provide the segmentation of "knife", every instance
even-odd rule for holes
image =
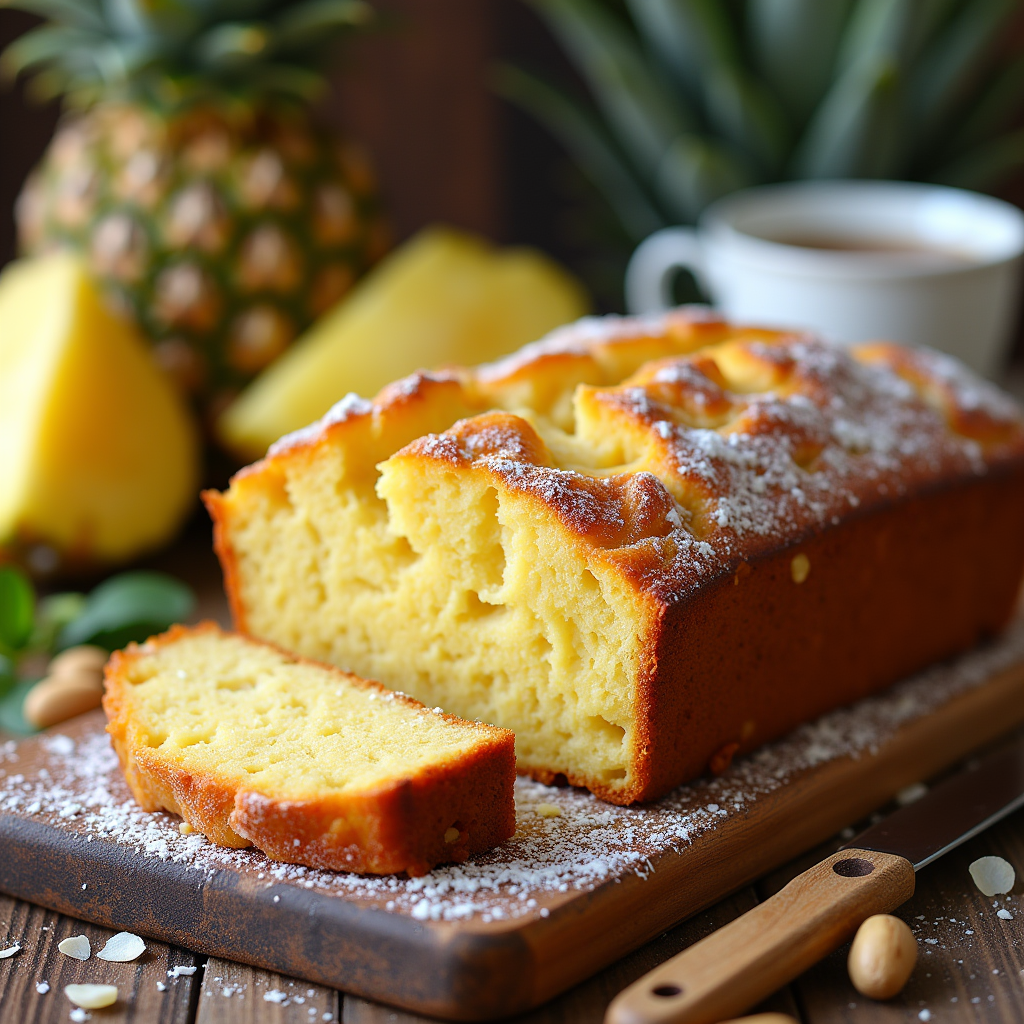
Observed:
[[[746,1011],[850,939],[862,922],[871,915],[890,912],[913,896],[916,872],[1024,805],[1024,737],[943,781],[914,802],[902,807],[796,878],[766,901],[664,963],[621,992],[608,1007],[604,1024],[713,1024]]]

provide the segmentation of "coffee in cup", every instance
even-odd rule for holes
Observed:
[[[672,306],[671,281],[677,268],[689,269],[716,306],[733,321],[776,327],[810,329],[839,344],[880,339],[930,346],[954,355],[979,372],[993,377],[1002,369],[1018,309],[1024,246],[1024,213],[1006,202],[963,190],[916,183],[860,180],[799,182],[748,189],[725,197],[708,208],[695,229],[669,227],[643,241],[630,261],[626,279],[627,306],[632,313],[655,312]]]

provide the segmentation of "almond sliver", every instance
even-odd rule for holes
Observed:
[[[18,943],[13,946],[2,950],[0,950],[0,959],[8,958],[20,951],[22,947]]]
[[[113,1005],[118,999],[118,987],[110,985],[88,984],[73,984],[65,986],[65,994],[70,1001],[76,1005],[85,1009],[97,1009]]]
[[[119,932],[110,938],[96,956],[100,959],[111,962],[128,962],[136,959],[147,949],[141,937],[129,932]]]
[[[68,956],[83,961],[88,960],[91,954],[91,946],[88,938],[84,934],[66,938],[58,944],[58,950]]]
[[[1002,857],[994,856],[985,856],[974,861],[969,868],[970,873],[978,889],[987,897],[1008,893],[1012,890],[1015,880],[1015,872],[1013,866]]]

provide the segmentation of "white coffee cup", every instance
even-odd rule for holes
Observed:
[[[626,302],[631,313],[652,313],[671,307],[671,281],[676,268],[688,268],[714,303],[730,320],[756,325],[809,329],[838,344],[883,339],[934,347],[956,356],[984,375],[995,376],[1002,370],[1018,307],[1024,249],[1024,213],[1008,203],[969,191],[917,183],[861,180],[788,183],[742,190],[712,204],[695,228],[669,228],[654,233],[637,248],[626,271]]]

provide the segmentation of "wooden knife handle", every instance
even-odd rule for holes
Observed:
[[[832,855],[800,875],[766,901],[653,970],[618,995],[609,1006],[604,1024],[713,1024],[742,1013],[784,985],[849,939],[866,917],[895,909],[913,895],[916,877],[911,862],[899,856],[872,851],[845,850]]]

